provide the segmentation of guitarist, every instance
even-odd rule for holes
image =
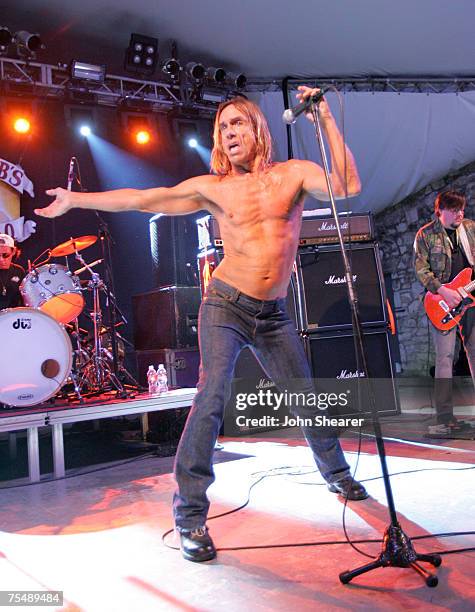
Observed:
[[[450,309],[455,308],[462,299],[462,295],[457,291],[443,285],[452,281],[464,268],[474,268],[475,256],[475,221],[464,218],[466,199],[462,194],[452,191],[446,191],[438,194],[435,201],[435,211],[436,219],[420,228],[416,235],[414,243],[416,275],[427,291],[440,294]],[[442,332],[431,326],[435,349],[436,360],[435,373],[435,389],[436,425],[429,427],[429,433],[444,435],[459,431],[467,425],[457,420],[453,413],[452,385],[453,365],[457,326],[447,332]],[[475,308],[469,308],[460,321],[465,349],[472,377],[475,382]]]

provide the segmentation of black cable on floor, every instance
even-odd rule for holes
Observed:
[[[319,546],[342,545],[348,545],[348,540],[333,540],[331,541],[315,541],[296,543],[283,543],[277,544],[257,545],[230,547],[217,548],[217,551],[263,550],[269,549]],[[468,531],[466,532],[459,532],[435,534],[427,534],[419,536],[410,537],[410,541],[434,538],[451,537],[456,537],[470,535],[475,535],[475,531]],[[463,552],[475,552],[475,546],[466,548],[437,551],[435,552],[442,555]],[[353,540],[354,544],[377,543],[381,544],[383,541],[381,537],[376,539],[369,539]],[[166,532],[162,535],[162,540],[166,547],[175,550],[179,550],[179,547],[173,546],[165,542],[165,537],[175,530],[171,529]],[[218,516],[209,518],[214,518],[218,518]]]
[[[356,544],[369,543],[382,543],[382,539],[350,540],[346,533],[346,540],[340,541],[318,542],[294,543],[270,545],[261,545],[238,547],[217,548],[218,551],[265,549],[310,546],[337,545],[349,544],[359,553],[369,558],[375,559],[376,556],[368,554],[357,547]],[[287,469],[291,466],[283,466],[272,470],[265,473],[249,487],[247,498],[245,502],[236,508],[209,517],[208,521],[214,520],[237,512],[245,508],[250,502],[250,498],[252,489],[266,478],[275,476],[292,475],[280,472],[275,473],[275,470]],[[438,534],[428,534],[409,538],[413,540],[425,539],[437,537],[450,537],[470,535],[475,535],[475,531],[468,531],[464,532],[449,532]],[[388,475],[391,477],[397,475],[427,471],[443,470],[448,471],[458,471],[475,469],[475,466],[460,468],[423,468],[415,470],[410,470]],[[163,533],[161,538],[164,545],[173,550],[179,550],[179,547],[170,545],[165,541],[168,535],[174,532],[174,527]],[[475,547],[442,551],[437,554],[450,554],[458,552],[466,552],[475,551]],[[360,480],[363,482],[382,479],[382,476]],[[314,484],[318,486],[324,486],[328,483],[324,482],[322,483],[298,483],[301,484]],[[306,474],[318,471],[315,469],[310,472],[304,472]],[[346,498],[344,508],[346,508],[348,499]]]

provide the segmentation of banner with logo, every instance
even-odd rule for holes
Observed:
[[[36,222],[31,220],[25,221],[24,217],[20,217],[20,194],[27,193],[34,198],[34,191],[33,184],[21,166],[11,163],[4,159],[0,158],[0,233],[5,233],[11,235],[16,241],[21,242],[27,239],[30,235],[36,231]]]

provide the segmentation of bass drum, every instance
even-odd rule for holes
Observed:
[[[0,311],[0,336],[1,340],[0,357],[0,402],[12,406],[31,406],[46,401],[58,392],[70,374],[72,363],[72,349],[71,342],[65,330],[49,315],[37,309],[22,307]]]

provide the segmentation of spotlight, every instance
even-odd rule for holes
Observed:
[[[80,134],[85,137],[89,136],[91,134],[91,130],[90,126],[86,125],[82,125],[79,129]]]
[[[139,34],[133,33],[130,38],[129,46],[126,51],[124,67],[127,71],[146,76],[150,76],[154,73],[158,59],[158,39]]]
[[[215,82],[221,84],[222,82],[223,84],[226,79],[226,72],[223,68],[209,67],[206,72],[206,74],[207,78]]]
[[[29,132],[31,127],[30,123],[28,119],[24,117],[19,117],[15,119],[13,126],[15,131],[21,134],[25,134]]]
[[[205,75],[205,69],[203,65],[199,63],[193,62],[189,62],[186,66],[186,71],[189,76],[194,80],[199,81],[203,79]]]
[[[240,73],[241,74],[228,73],[227,77],[231,84],[232,84],[238,89],[242,89],[246,86],[247,82],[247,78],[244,74]]]
[[[5,52],[10,44],[13,42],[13,36],[8,28],[4,26],[0,26],[0,53]]]
[[[135,137],[137,143],[141,145],[148,144],[150,140],[151,136],[150,134],[151,133],[146,130],[141,130],[136,132]]]
[[[121,112],[121,122],[126,131],[129,138],[135,143],[141,145],[145,145],[153,141],[156,134],[155,129],[156,125],[152,117],[147,113],[125,112]]]
[[[15,41],[18,47],[19,52],[25,52],[31,54],[35,54],[38,50],[46,48],[42,42],[38,33],[31,33],[27,31],[20,31],[15,34]]]
[[[178,60],[174,58],[169,58],[163,63],[162,67],[162,71],[167,75],[173,79],[178,78],[181,68],[180,64]]]
[[[188,139],[188,143],[187,143],[189,147],[194,149],[197,148],[198,144],[198,142],[196,138],[193,137]]]
[[[105,65],[94,65],[75,60],[71,62],[70,74],[72,79],[79,80],[90,81],[101,84],[104,83],[106,69]]]
[[[226,90],[214,90],[206,89],[202,91],[202,100],[205,102],[209,102],[214,104],[218,104],[222,102],[226,99]]]

